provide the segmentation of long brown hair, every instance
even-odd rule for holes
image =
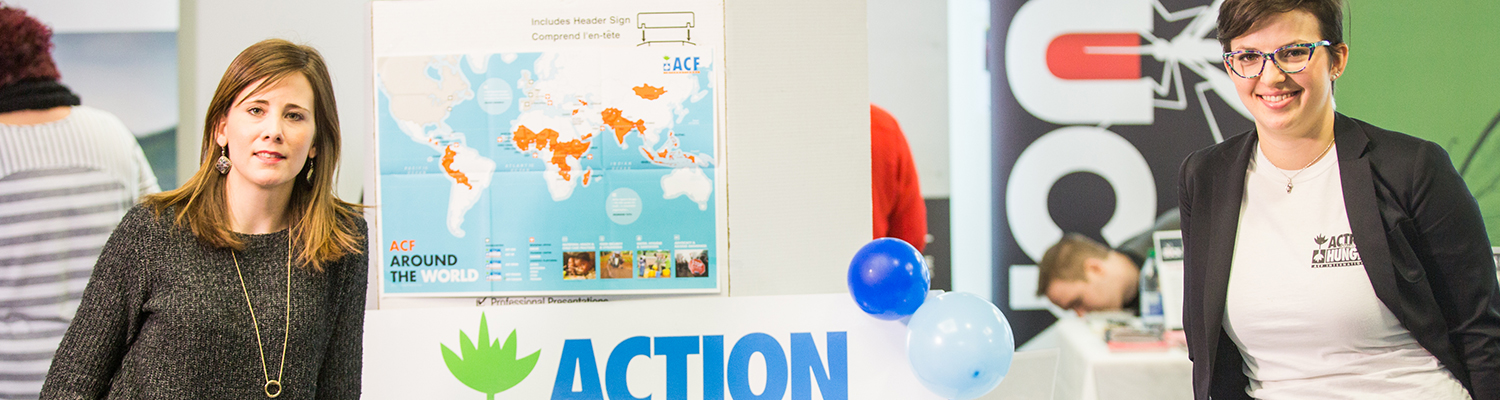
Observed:
[[[174,223],[189,230],[208,245],[242,250],[245,242],[231,230],[226,202],[225,177],[211,166],[220,153],[214,137],[219,126],[225,121],[237,95],[251,84],[261,81],[250,93],[258,93],[294,74],[300,74],[307,79],[314,92],[313,112],[315,127],[313,147],[319,157],[311,158],[297,175],[287,209],[293,246],[302,250],[297,253],[298,264],[315,272],[322,272],[324,263],[335,261],[348,254],[367,251],[359,247],[365,233],[357,232],[353,220],[361,217],[360,210],[366,206],[346,202],[336,197],[332,190],[335,172],[339,165],[341,139],[334,94],[324,60],[316,49],[279,39],[267,39],[245,49],[232,62],[222,78],[209,105],[205,121],[199,169],[184,185],[175,190],[147,196],[143,201],[159,215],[171,207],[176,207]],[[312,182],[302,179],[310,168],[315,168]]]

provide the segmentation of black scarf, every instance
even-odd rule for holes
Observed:
[[[76,106],[81,104],[80,98],[66,87],[54,80],[33,80],[24,80],[0,89],[0,113],[24,110],[42,110],[62,106]]]

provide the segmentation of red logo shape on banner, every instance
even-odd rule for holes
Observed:
[[[1091,33],[1089,34],[1067,34],[1056,37],[1049,43],[1046,54],[1046,64],[1053,75],[1062,79],[1079,80],[1096,80],[1139,79],[1141,75],[1140,54],[1119,54],[1127,49],[1135,49],[1141,45],[1139,35],[1135,33]]]

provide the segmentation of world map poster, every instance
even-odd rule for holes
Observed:
[[[378,224],[382,294],[389,296],[494,296],[498,295],[716,293],[724,280],[720,152],[720,59],[708,30],[697,25],[704,12],[689,7],[584,14],[578,7],[507,14],[512,27],[497,39],[474,39],[472,34],[495,28],[480,18],[444,20],[445,27],[415,36],[396,34],[411,29],[410,18],[494,5],[463,0],[398,5],[374,3],[376,53],[374,58]],[[457,28],[467,23],[484,25],[475,31]],[[391,26],[382,36],[382,20]]]

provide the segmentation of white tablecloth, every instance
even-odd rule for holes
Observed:
[[[1022,353],[1056,351],[1056,373],[1050,400],[1154,400],[1191,399],[1191,364],[1184,349],[1177,348],[1155,351],[1111,352],[1101,336],[1093,331],[1083,319],[1065,318],[1046,329],[1017,350]],[[1034,398],[1034,395],[1020,396],[1019,390],[1013,391],[1016,396],[1010,396],[997,389],[988,399]],[[1016,374],[1015,368],[1020,365],[1014,364],[1008,380]]]

